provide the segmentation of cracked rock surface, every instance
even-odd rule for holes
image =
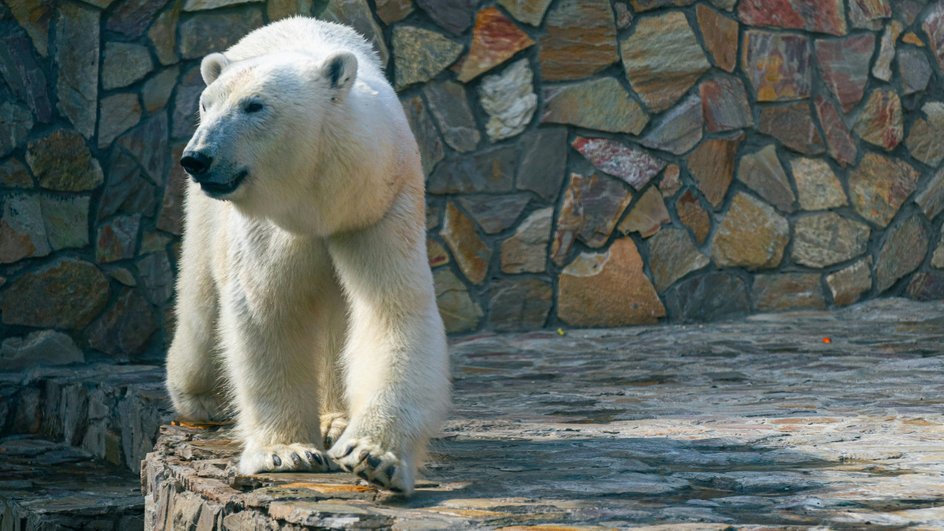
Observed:
[[[142,464],[142,483],[146,497],[145,523],[154,528],[192,525],[195,529],[363,528],[489,528],[542,525],[617,527],[692,524],[709,529],[737,526],[919,526],[925,528],[944,526],[944,361],[941,344],[944,304],[882,299],[836,312],[802,312],[755,316],[739,323],[598,330],[469,336],[452,341],[455,411],[431,450],[431,460],[414,496],[407,500],[373,489],[346,473],[235,475],[233,463],[238,451],[226,427],[164,426],[156,448]]]

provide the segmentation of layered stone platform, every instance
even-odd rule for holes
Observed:
[[[82,366],[34,368],[0,373],[0,531],[79,529],[134,531],[144,527],[144,502],[141,492],[139,474],[141,459],[153,448],[159,426],[171,418],[163,387],[163,367],[100,363]]]
[[[89,452],[61,443],[56,443],[31,435],[14,435],[0,438],[0,529],[5,531],[58,530],[85,529],[103,531],[134,531],[143,529],[143,502],[138,481],[130,471],[93,458]]]
[[[841,529],[876,526],[936,528],[944,525],[944,305],[882,300],[834,313],[814,312],[757,316],[743,322],[725,324],[471,336],[454,341],[455,412],[433,447],[432,458],[415,496],[407,500],[377,490],[346,474],[268,474],[243,477],[234,472],[234,457],[238,451],[226,427],[164,426],[154,452],[147,455],[142,471],[147,527],[158,529],[445,528],[512,528],[523,526],[629,527],[658,525],[707,529],[823,525]]]
[[[107,362],[80,366],[37,368],[13,372],[0,372],[0,435],[11,434],[33,435],[80,449],[91,457],[134,473],[139,472],[141,460],[153,447],[161,424],[172,419],[172,412],[163,386],[164,368],[151,365],[118,365]]]

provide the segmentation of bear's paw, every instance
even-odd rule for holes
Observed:
[[[313,444],[294,443],[285,445],[279,444],[247,449],[241,455],[239,465],[239,473],[243,475],[249,475],[261,472],[328,472],[336,469],[324,451],[319,449]]]
[[[227,420],[230,416],[219,396],[213,393],[192,394],[192,393],[175,392],[174,388],[170,388],[170,394],[174,408],[178,413],[181,419],[199,422],[222,422]]]
[[[414,469],[413,464],[399,457],[368,438],[351,439],[340,441],[328,453],[343,470],[350,472],[375,486],[397,493],[408,495],[412,494],[414,485]]]

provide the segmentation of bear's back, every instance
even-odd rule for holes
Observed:
[[[361,76],[366,69],[383,78],[382,67],[377,53],[366,39],[348,26],[320,20],[314,18],[297,16],[280,20],[253,31],[245,36],[224,53],[230,61],[238,61],[273,53],[289,51],[305,53],[319,59],[323,59],[338,51],[347,51],[355,54],[358,59]]]

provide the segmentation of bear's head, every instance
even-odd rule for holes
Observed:
[[[264,211],[292,202],[293,197],[303,192],[319,157],[320,136],[330,133],[331,115],[339,112],[356,78],[357,58],[349,52],[339,52],[320,60],[304,53],[286,52],[231,62],[224,54],[216,53],[206,56],[201,63],[201,74],[207,85],[200,98],[199,125],[183,153],[180,164],[208,196]]]

